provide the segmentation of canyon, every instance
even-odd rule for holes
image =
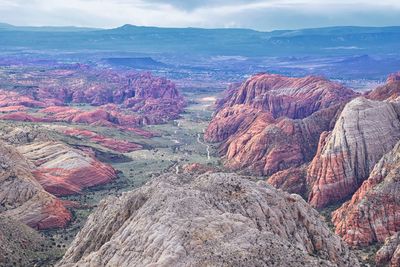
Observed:
[[[400,257],[399,239],[400,217],[398,176],[400,163],[400,81],[399,64],[393,56],[353,55],[353,50],[343,51],[352,55],[263,57],[212,55],[143,54],[126,50],[116,52],[112,45],[105,51],[61,51],[57,54],[25,50],[0,51],[0,266],[156,266],[252,265],[263,266],[398,266]],[[121,29],[128,34],[130,26]],[[231,41],[232,50],[238,43]]]

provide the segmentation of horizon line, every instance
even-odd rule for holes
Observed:
[[[67,25],[18,25],[0,21],[0,28],[1,30],[1,25],[5,25],[9,27],[22,28],[34,28],[38,29],[43,28],[55,28],[53,29],[62,28],[73,28],[77,29],[100,30],[110,30],[119,29],[125,27],[149,28],[170,29],[191,29],[214,30],[246,30],[251,31],[262,32],[287,31],[309,30],[312,29],[322,29],[345,28],[377,28],[375,29],[384,28],[395,28],[400,27],[400,25],[371,26],[351,25],[336,25],[316,27],[292,28],[283,28],[268,30],[259,30],[250,28],[240,27],[196,27],[190,26],[184,27],[168,27],[164,26],[144,25],[139,25],[127,23],[119,26],[113,27],[93,27],[89,26]]]

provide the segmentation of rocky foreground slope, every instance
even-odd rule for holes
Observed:
[[[358,94],[338,84],[319,77],[290,78],[278,75],[266,74],[259,74],[250,78],[240,86],[230,88],[224,99],[218,101],[218,110],[205,133],[205,139],[210,142],[222,142],[220,151],[225,160],[226,166],[234,170],[245,169],[253,173],[264,175],[270,175],[276,172],[293,167],[297,167],[311,160],[316,152],[320,133],[329,130],[333,127],[335,120],[343,105]]]
[[[50,242],[46,241],[45,238],[31,228],[13,219],[0,215],[0,266],[36,266],[40,265],[54,257],[61,252],[56,248],[48,248],[51,246]],[[45,253],[45,248],[50,250],[51,257]]]
[[[74,241],[58,266],[248,266],[359,266],[357,260],[340,239],[330,231],[317,212],[310,207],[300,196],[280,192],[264,183],[251,181],[247,178],[231,174],[214,173],[197,176],[166,174],[155,179],[137,190],[125,193],[120,197],[111,197],[101,203],[95,213],[90,216],[86,224]]]

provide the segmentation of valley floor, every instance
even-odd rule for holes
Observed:
[[[143,128],[157,135],[151,138],[146,138],[132,133],[122,132],[116,129],[81,125],[71,125],[75,128],[85,129],[120,140],[124,140],[142,145],[143,149],[128,153],[120,154],[102,152],[96,157],[102,161],[111,164],[118,173],[118,179],[111,183],[84,190],[82,194],[69,196],[61,199],[77,202],[79,206],[72,209],[73,219],[65,229],[48,230],[43,232],[53,246],[65,251],[76,235],[83,226],[86,220],[100,201],[110,195],[117,196],[126,191],[130,191],[141,186],[152,178],[166,172],[181,172],[184,164],[197,163],[209,166],[220,167],[220,160],[217,156],[215,147],[204,143],[203,133],[212,115],[211,107],[215,100],[215,95],[206,94],[202,95],[187,93],[186,97],[190,101],[181,118],[162,125],[151,125]],[[63,141],[75,147],[87,146],[95,150],[99,149],[98,144],[84,142],[78,138],[65,138]],[[63,255],[58,255],[47,262],[50,266]],[[50,127],[58,127],[55,122]],[[59,123],[62,128],[66,124]]]

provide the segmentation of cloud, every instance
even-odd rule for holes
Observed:
[[[69,25],[99,27],[116,27],[128,23],[132,24],[171,27],[239,27],[252,28],[260,30],[285,29],[339,25],[361,25],[378,26],[398,24],[398,19],[400,15],[400,1],[388,0],[375,1],[369,0],[354,0],[350,2],[343,0],[283,0],[190,0],[183,1],[175,0],[29,0],[0,0],[0,17],[3,22],[19,25]]]

